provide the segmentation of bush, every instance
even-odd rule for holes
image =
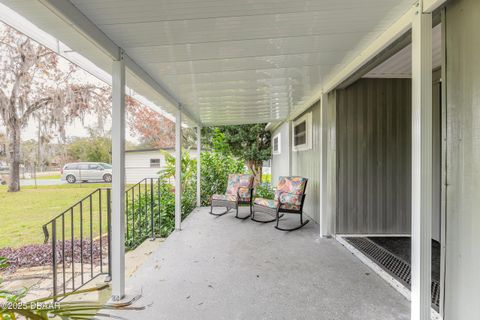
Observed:
[[[207,151],[201,153],[201,188],[202,192],[201,199],[202,205],[209,205],[211,196],[215,193],[225,193],[229,173],[245,173],[245,167],[243,161],[237,159],[231,156],[220,153]],[[153,215],[156,228],[154,231],[157,236],[166,237],[175,229],[175,187],[169,182],[174,179],[175,171],[175,157],[170,154],[165,154],[166,166],[160,174],[159,184],[155,184],[154,195],[160,191],[160,203],[156,199],[154,205],[154,213],[158,208],[160,204],[160,218],[157,213]],[[129,230],[135,229],[135,238],[132,231],[126,236],[126,247],[131,250],[135,248],[151,235],[150,219],[139,219],[136,217],[150,217],[150,193],[137,195],[134,203],[129,203],[127,221]],[[196,207],[196,182],[197,160],[190,158],[189,152],[182,152],[182,179],[181,183],[182,191],[182,220],[187,217],[192,210]],[[133,219],[134,214],[136,218]]]
[[[211,196],[214,194],[224,194],[227,186],[228,175],[234,173],[246,173],[245,165],[243,161],[227,154],[216,152],[202,152],[201,157],[201,202],[203,206],[210,205]]]
[[[271,183],[271,174],[262,174],[262,183]]]
[[[275,193],[275,192],[273,188],[270,183],[262,183],[258,185],[256,189],[256,197],[261,198],[270,199],[274,199]]]

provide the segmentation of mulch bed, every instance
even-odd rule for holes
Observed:
[[[12,248],[8,247],[4,248],[0,248],[0,257],[8,258],[9,266],[6,271],[9,272],[13,272],[19,268],[24,268],[51,265],[52,261],[52,243],[48,243],[44,244],[29,245],[17,248]],[[73,240],[73,259],[75,263],[79,262],[90,263],[90,257],[92,256],[94,265],[100,265],[101,253],[104,260],[108,254],[107,236],[102,239],[102,251],[100,248],[100,239],[93,240],[91,249],[90,240]],[[65,250],[65,262],[69,264],[72,260],[72,241],[69,240],[64,242]],[[56,247],[57,255],[57,263],[63,263],[63,258],[62,254],[63,250],[62,242],[58,240]],[[92,255],[90,254],[92,250]]]

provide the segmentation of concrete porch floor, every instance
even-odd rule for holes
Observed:
[[[134,304],[148,307],[143,311],[117,311],[112,314],[128,319],[289,319],[367,320],[410,319],[409,302],[336,241],[332,239],[320,239],[318,235],[318,225],[312,222],[302,229],[288,233],[275,230],[272,224],[261,224],[248,220],[236,220],[233,213],[218,218],[208,214],[209,208],[198,208],[183,223],[182,231],[174,232],[127,281],[127,294],[137,294],[141,292],[142,298]],[[245,213],[248,209],[242,208],[240,213]]]

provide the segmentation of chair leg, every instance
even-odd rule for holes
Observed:
[[[230,213],[228,212],[232,209],[228,207],[226,207],[226,211],[219,213],[214,213],[213,210],[213,203],[211,206],[211,211],[209,213],[212,215],[219,217],[224,215],[228,213]]]
[[[247,216],[243,217],[240,217],[238,214],[238,205],[237,205],[236,218],[242,220],[249,219],[247,218],[251,217],[252,213],[252,211],[250,207],[250,212]]]
[[[277,216],[278,215],[278,211],[277,209],[277,214],[276,217],[272,219],[268,220],[261,220],[255,219],[254,214],[252,214],[252,216],[251,220],[256,221],[254,222],[265,223],[269,223],[274,222],[284,216],[283,215],[283,214],[279,216]],[[255,213],[255,211],[252,212]]]
[[[279,214],[279,210],[277,210],[276,215],[276,228],[278,228],[279,224],[280,217]]]
[[[278,222],[279,222],[277,219],[277,226],[276,224],[275,228],[282,231],[294,231],[299,229],[303,227],[307,224],[308,224],[309,220],[307,219],[304,223],[303,218],[303,213],[301,213],[300,216],[300,225],[296,227],[292,228],[283,228],[279,227]]]

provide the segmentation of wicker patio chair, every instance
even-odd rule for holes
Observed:
[[[308,180],[307,178],[295,176],[291,176],[289,177],[280,177],[275,192],[275,197],[272,201],[271,199],[257,198],[254,201],[252,216],[252,220],[257,222],[266,223],[277,221],[275,228],[284,231],[291,231],[299,229],[306,225],[310,220],[303,221],[303,206],[306,195],[305,192]],[[283,217],[283,213],[300,214],[300,225],[293,228],[283,228],[279,226],[280,218]],[[264,213],[274,217],[273,219],[265,220],[259,220],[255,218],[255,213]]]
[[[235,209],[236,213],[235,217],[239,219],[246,219],[251,216],[252,212],[253,186],[253,182],[254,178],[253,175],[245,174],[230,174],[228,178],[227,188],[226,193],[222,195],[218,194],[214,194],[211,199],[211,209],[210,214],[217,216],[222,216],[228,213],[231,209]],[[243,218],[238,215],[238,209],[239,205],[249,205],[249,214]],[[219,213],[213,213],[213,207],[225,207],[226,211]]]

